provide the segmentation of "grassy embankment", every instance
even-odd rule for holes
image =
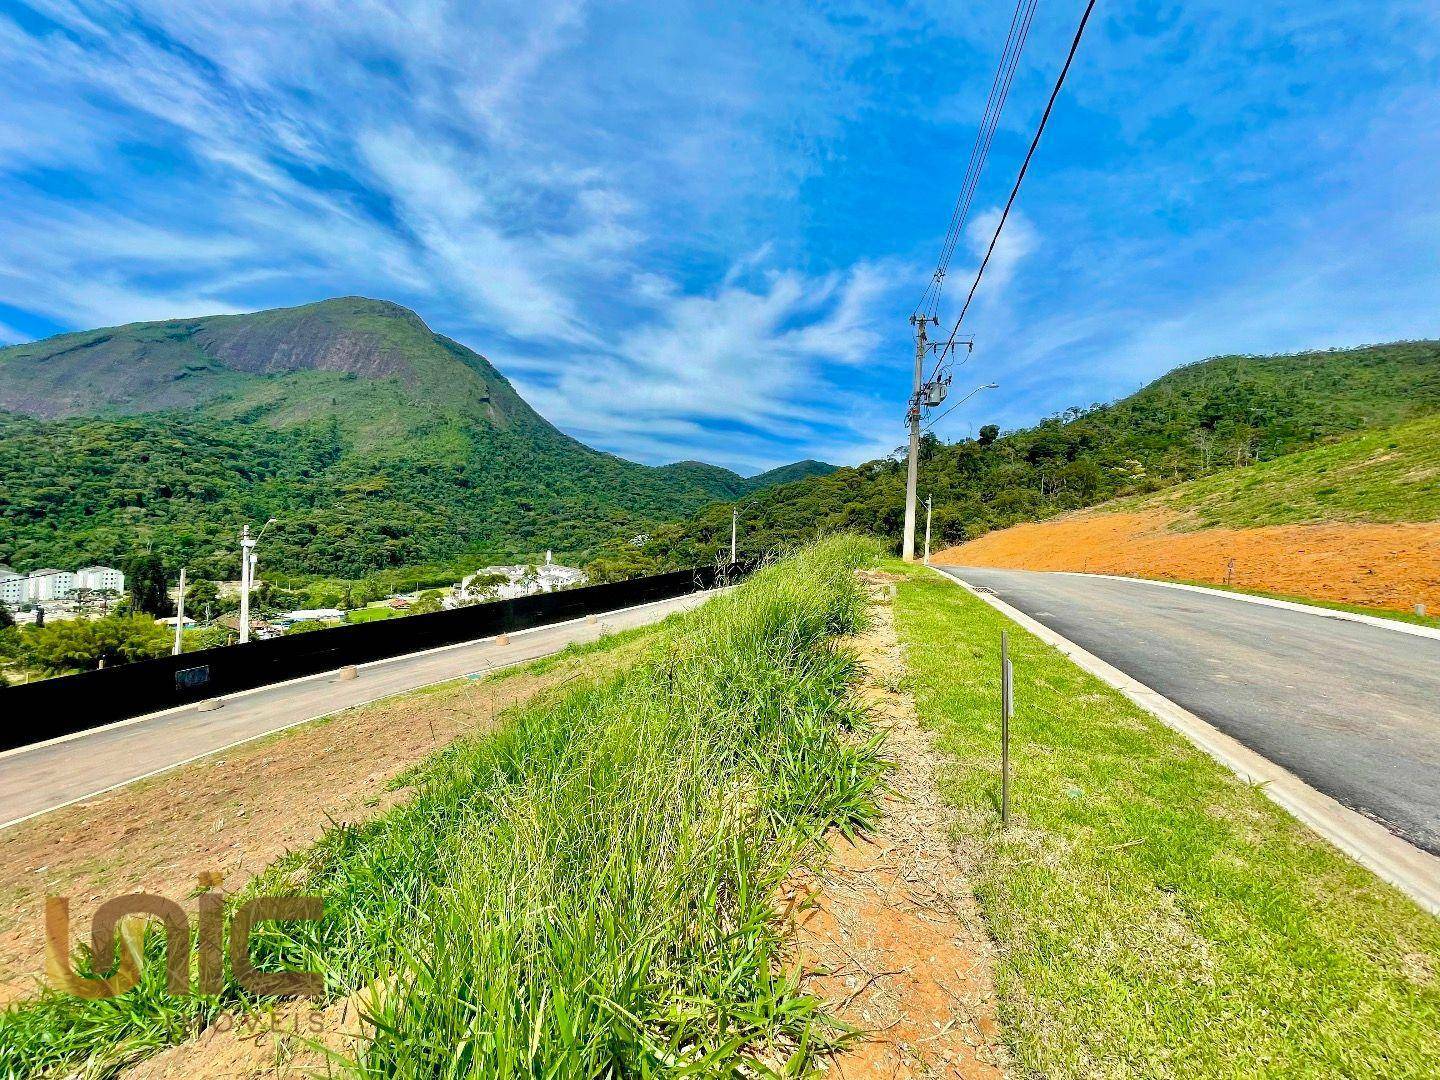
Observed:
[[[1440,521],[1440,417],[1432,417],[1390,428],[1361,434],[1335,443],[1287,455],[1241,470],[1225,470],[1146,497],[1123,499],[1109,505],[1116,509],[1165,508],[1184,513],[1175,528],[1196,529],[1223,527],[1250,528],[1274,525],[1357,522],[1391,523]]]
[[[647,1075],[668,1071],[730,1076],[757,1056],[783,1072],[803,1070],[833,1031],[785,970],[774,890],[821,830],[864,823],[880,773],[874,747],[845,734],[864,721],[847,694],[855,662],[834,643],[864,620],[864,600],[851,571],[874,556],[872,545],[846,538],[820,544],[664,626],[629,670],[582,685],[519,712],[499,734],[454,745],[403,780],[419,784],[417,797],[371,824],[341,828],[263,875],[248,891],[318,893],[325,898],[325,922],[270,927],[256,935],[256,963],[322,970],[332,997],[382,985],[374,1038],[358,1064],[367,1074],[425,1077]],[[84,1064],[100,1076],[225,1010],[255,1005],[232,986],[217,1000],[171,997],[153,947],[141,986],[112,1001],[90,1002],[52,994],[0,1016],[0,1075],[62,1073]]]
[[[1000,952],[998,975],[1006,1035],[1022,1066],[1049,1077],[1432,1077],[1440,1073],[1440,922],[1331,847],[1160,723],[963,590],[917,569],[900,587],[896,610],[921,715],[954,760],[942,768],[942,787],[960,814],[959,844],[972,856],[977,893]],[[1014,814],[1009,830],[998,828],[998,659],[1000,630],[1009,629],[1017,682],[1012,751]]]

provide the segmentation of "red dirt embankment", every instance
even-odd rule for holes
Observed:
[[[1425,603],[1428,612],[1440,613],[1440,523],[1364,525],[1299,525],[1179,532],[1169,530],[1175,516],[1162,512],[1141,513],[1082,513],[1039,523],[1019,525],[937,553],[930,561],[940,564],[1043,570],[1084,571],[1163,579],[1224,583],[1231,558],[1235,566],[1229,583],[1240,587],[1394,610],[1412,610],[1416,603]]]

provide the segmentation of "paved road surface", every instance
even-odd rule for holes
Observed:
[[[362,703],[422,686],[513,665],[558,651],[567,644],[594,640],[604,633],[657,621],[669,613],[696,607],[714,593],[700,593],[601,615],[595,624],[579,621],[515,633],[504,647],[488,639],[362,666],[355,681],[339,681],[330,673],[229,697],[222,708],[201,714],[192,706],[127,721],[63,740],[0,754],[0,828],[18,821],[260,735]]]
[[[1434,854],[1440,854],[1440,641],[1319,615],[1261,606],[1218,594],[1175,589],[1137,581],[1026,571],[941,567],[947,573],[996,596],[1197,715],[1344,804],[1379,821],[1396,834]]]

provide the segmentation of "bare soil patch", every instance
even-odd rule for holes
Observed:
[[[503,711],[573,677],[579,663],[592,672],[620,662],[623,648],[565,661],[538,675],[523,672],[500,679],[450,684],[363,706],[268,737],[26,822],[0,833],[0,1005],[35,993],[43,966],[43,904],[45,895],[70,896],[72,935],[79,936],[98,904],[124,892],[148,891],[183,901],[195,891],[198,873],[220,871],[226,891],[234,891],[287,851],[309,844],[333,823],[366,821],[407,797],[405,789],[391,790],[392,778],[457,737],[491,728]],[[209,1068],[196,1075],[241,1075]]]
[[[1085,571],[1164,579],[1225,583],[1230,560],[1235,560],[1231,585],[1337,602],[1406,611],[1423,602],[1430,611],[1440,610],[1440,524],[1300,525],[1176,532],[1169,529],[1178,519],[1166,512],[1140,513],[1084,513],[1000,530],[931,556],[936,564],[1043,570]]]
[[[933,738],[918,723],[912,698],[903,689],[905,665],[892,620],[890,575],[869,574],[875,599],[873,627],[855,642],[867,672],[859,691],[875,720],[888,729],[886,756],[894,765],[877,828],[858,842],[838,841],[828,863],[819,872],[798,876],[787,899],[795,913],[798,961],[808,990],[831,1004],[832,1011],[861,1034],[831,1061],[831,1074],[841,1077],[950,1077],[999,1078],[1006,1075],[1007,1057],[1000,1037],[993,974],[994,948],[982,924],[978,906],[950,842],[953,819],[935,784]]]

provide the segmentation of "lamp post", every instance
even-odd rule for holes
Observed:
[[[183,650],[183,626],[185,619],[186,568],[180,569],[174,641],[172,654],[179,656]]]
[[[250,639],[250,592],[253,585],[256,560],[254,550],[265,531],[277,520],[272,517],[266,521],[256,536],[250,537],[250,528],[248,524],[242,526],[241,541],[241,577],[239,643],[247,643]]]

